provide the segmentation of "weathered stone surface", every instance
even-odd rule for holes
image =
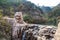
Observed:
[[[55,40],[60,40],[60,21],[58,24],[58,27],[55,34]]]
[[[48,26],[46,25],[42,26],[44,25],[39,25],[29,24],[28,26],[24,27],[23,27],[22,31],[20,28],[18,35],[19,40],[54,40],[54,36],[56,29],[54,26]]]

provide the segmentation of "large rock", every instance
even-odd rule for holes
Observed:
[[[60,40],[60,23],[59,21],[58,27],[55,34],[55,40]]]
[[[21,40],[54,40],[54,36],[56,29],[54,26],[40,25],[29,24],[29,26],[24,27],[22,30],[20,29],[18,36],[20,39]]]

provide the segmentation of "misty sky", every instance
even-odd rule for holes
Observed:
[[[60,0],[27,0],[30,1],[35,4],[41,6],[55,6],[60,3]]]

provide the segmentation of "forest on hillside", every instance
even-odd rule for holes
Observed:
[[[60,17],[59,18],[60,14],[60,11],[59,13],[60,9],[60,4],[59,4],[56,6],[52,8],[48,7],[42,7],[35,5],[35,4],[25,0],[13,0],[15,1],[9,0],[1,0],[0,3],[0,15],[2,16],[6,16],[13,17],[15,12],[20,12],[18,11],[24,12],[22,13],[26,16],[24,16],[24,20],[27,21],[28,19],[28,23],[31,23],[42,24],[55,25],[57,25],[57,21]],[[34,17],[37,17],[38,15],[38,19],[35,19]],[[33,15],[33,18],[32,17]],[[26,19],[26,17],[27,17],[27,18]],[[37,22],[37,20],[38,20],[38,21]]]
[[[16,11],[17,12],[23,12],[23,17],[25,22],[36,24],[50,25],[54,25],[57,26],[58,21],[60,18],[60,4],[59,4],[56,6],[52,8],[48,7],[45,7],[45,9],[42,7],[35,5],[35,4],[25,0],[0,0],[0,31],[1,29],[0,34],[0,38],[4,37],[5,38],[9,39],[10,37],[11,33],[10,35],[11,32],[10,31],[11,29],[9,23],[8,23],[4,20],[1,19],[6,16],[13,18]],[[8,35],[9,37],[7,37]]]

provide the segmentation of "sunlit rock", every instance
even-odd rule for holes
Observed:
[[[60,40],[60,21],[58,24],[58,27],[55,34],[55,40]]]

